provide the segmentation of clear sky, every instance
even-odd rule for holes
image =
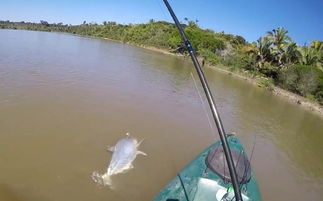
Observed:
[[[268,31],[278,27],[283,27],[289,31],[289,34],[300,46],[313,40],[319,40],[323,41],[323,0],[169,0],[179,19],[182,20],[186,17],[192,20],[198,19],[200,27],[233,34],[241,35],[250,42],[257,40],[257,39]],[[104,21],[115,21],[119,23],[135,23],[148,22],[149,19],[172,21],[164,5],[162,0],[0,0],[0,20],[39,22],[41,20],[45,20],[51,23],[56,22],[62,22],[65,24],[79,24],[84,21],[101,23]]]

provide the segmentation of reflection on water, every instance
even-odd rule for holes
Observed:
[[[210,128],[207,118],[190,74],[193,70],[191,63],[184,60],[117,43],[62,34],[22,31],[0,30],[0,95],[0,200],[121,200],[149,200],[196,155],[217,139],[215,130]],[[322,156],[323,128],[322,119],[261,89],[247,83],[205,68],[206,74],[213,92],[227,132],[236,132],[250,154],[254,142],[256,146],[252,161],[264,200],[319,200],[323,195],[323,161]],[[139,138],[146,138],[141,150],[149,154],[145,159],[138,157],[134,163],[135,168],[125,174],[115,175],[115,190],[97,187],[88,176],[99,167],[107,167],[106,146],[120,139],[128,131]]]

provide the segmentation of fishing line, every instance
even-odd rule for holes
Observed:
[[[185,196],[187,201],[189,201],[189,199],[185,188],[184,184],[180,175],[180,173],[178,173],[178,175],[176,176],[178,176],[182,187],[184,191]]]
[[[190,73],[194,84],[196,90],[200,99],[202,106],[204,112],[208,120],[208,123],[210,127],[211,131],[215,136],[215,139],[217,139],[216,137],[216,133],[214,131],[214,126],[213,128],[208,112],[207,114],[207,110],[206,108],[201,94],[198,88],[196,81],[192,72]]]
[[[208,120],[208,123],[210,128],[212,132],[215,136],[216,137],[216,133],[214,131],[214,127],[213,127],[208,113],[203,100],[202,95],[201,95],[196,82],[194,76],[192,72],[191,71],[191,76],[193,80],[194,84],[195,87],[200,99],[204,113],[205,113]],[[172,21],[171,20],[169,16],[165,14],[164,10],[163,10],[161,5],[159,1],[158,0],[154,0],[158,2],[157,3],[166,20]],[[214,138],[216,139],[218,138]]]
[[[252,150],[250,156],[250,158],[248,168],[246,168],[244,172],[243,179],[246,177],[247,177],[247,172],[251,166],[251,163],[253,156],[256,144],[256,136],[257,138],[256,134],[255,137]],[[242,188],[242,184],[240,187],[240,191]],[[247,185],[246,183],[246,187],[247,189]]]
[[[161,5],[159,1],[160,0],[154,0],[158,2],[157,3],[159,7],[159,8],[163,14],[164,16],[165,21],[171,21],[170,17],[167,15],[165,13],[162,6]]]
[[[250,168],[252,159],[253,157],[254,151],[256,144],[256,136],[257,138],[256,134],[255,137],[252,150],[251,153],[249,163],[249,167],[247,168]]]

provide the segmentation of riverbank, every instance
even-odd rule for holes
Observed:
[[[288,101],[314,113],[318,115],[323,118],[323,106],[321,106],[317,103],[313,101],[301,96],[281,88],[277,86],[272,85],[270,86],[265,86],[259,83],[263,80],[265,80],[268,78],[264,77],[255,77],[246,71],[243,73],[236,72],[230,71],[228,67],[223,65],[220,65],[216,66],[207,64],[205,67],[210,68],[217,71],[221,73],[227,74],[235,78],[241,79],[246,81],[258,87],[260,87],[264,88],[272,93],[273,95],[281,97]],[[181,54],[172,53],[167,50],[149,46],[139,45],[131,43],[126,44],[142,48],[159,53],[183,58],[184,59],[191,59]],[[114,41],[114,40],[107,39],[105,39],[110,41]],[[114,42],[119,42],[121,41],[116,41]],[[201,60],[200,57],[199,60]]]
[[[267,79],[263,77],[254,78],[249,75],[235,72],[233,72],[229,70],[214,66],[207,66],[219,72],[227,74],[236,78],[244,80],[256,86],[265,88],[266,90],[270,91],[273,95],[281,97],[288,101],[314,113],[322,117],[323,119],[323,107],[319,105],[319,104],[299,95],[296,94],[283,89],[277,86],[269,86],[269,87],[261,85],[260,83],[262,79]]]

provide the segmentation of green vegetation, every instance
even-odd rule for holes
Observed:
[[[288,35],[288,31],[282,28],[275,29],[271,31],[267,32],[265,36],[259,38],[256,42],[248,43],[243,37],[210,30],[204,30],[199,27],[196,21],[190,21],[185,17],[186,22],[183,26],[197,53],[204,63],[215,65],[221,64],[232,71],[241,72],[248,72],[249,75],[261,77],[258,82],[259,86],[271,88],[275,85],[303,96],[316,101],[323,105],[323,42],[319,41],[313,41],[310,46],[298,46]],[[63,23],[51,24],[45,21],[38,23],[20,22],[0,21],[0,28],[5,29],[19,29],[58,32],[64,32],[86,36],[105,38],[138,45],[150,46],[164,49],[181,54],[186,54],[178,32],[174,24],[166,22],[157,22],[151,20],[145,24],[132,24],[124,25],[113,22],[104,22],[101,24],[83,22],[81,25],[64,25]]]

